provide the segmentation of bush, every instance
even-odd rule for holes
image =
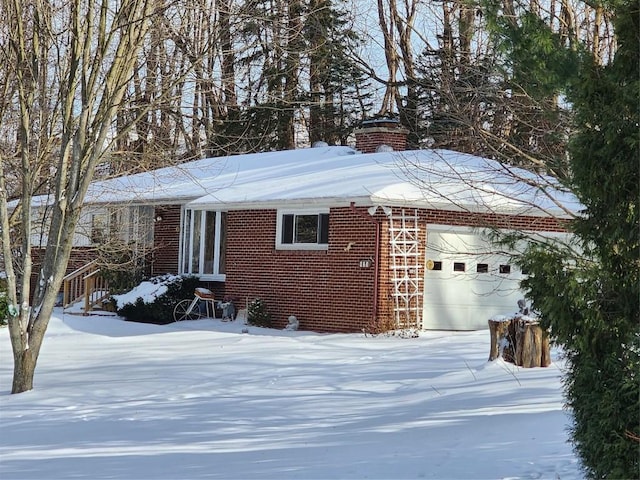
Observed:
[[[145,279],[145,273],[148,267],[147,259],[142,255],[131,248],[132,247],[113,240],[108,243],[109,248],[99,252],[99,262],[101,266],[101,276],[105,278],[109,283],[109,288],[111,292],[118,294],[128,292],[134,288]]]
[[[147,323],[167,324],[173,321],[173,311],[176,304],[181,300],[187,298],[193,298],[194,292],[199,283],[198,277],[186,276],[178,276],[164,275],[147,280],[153,283],[165,283],[167,290],[165,293],[157,296],[152,303],[147,303],[139,296],[134,303],[127,303],[117,310],[118,315],[124,317],[126,320]]]
[[[271,327],[271,316],[267,310],[266,305],[262,299],[255,299],[249,303],[247,310],[247,320],[250,325],[261,327]]]

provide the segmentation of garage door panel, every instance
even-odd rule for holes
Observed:
[[[517,301],[524,296],[517,286],[521,276],[512,265],[510,273],[500,273],[500,265],[509,265],[508,257],[495,250],[488,241],[479,234],[471,231],[440,231],[428,229],[427,238],[426,259],[440,263],[441,270],[426,270],[423,317],[423,327],[429,329],[474,330],[487,328],[487,319],[494,315],[517,311]],[[464,265],[464,272],[453,271],[455,263]],[[483,264],[479,273],[478,264]]]

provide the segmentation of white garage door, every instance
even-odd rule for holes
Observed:
[[[427,267],[425,271],[423,321],[423,328],[428,329],[457,330],[474,330],[488,328],[488,319],[497,314],[508,314],[518,311],[517,301],[525,296],[518,288],[518,281],[523,277],[519,268],[511,264],[508,256],[501,254],[479,233],[467,228],[436,226],[428,226],[427,231],[427,246],[426,251]]]

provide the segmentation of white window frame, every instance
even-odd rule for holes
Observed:
[[[196,209],[190,209],[184,208],[182,214],[180,236],[180,244],[179,273],[185,275],[196,275],[200,280],[215,281],[226,281],[226,274],[220,272],[220,262],[222,255],[221,249],[222,241],[222,217],[226,212],[218,210]],[[205,267],[205,256],[206,234],[205,227],[207,213],[215,213],[215,228],[213,266],[213,273],[204,273]],[[194,268],[194,249],[195,245],[193,239],[195,219],[198,215],[200,218],[200,236],[198,244],[198,250],[197,267]],[[189,238],[185,238],[188,231]]]
[[[324,214],[329,215],[329,208],[316,208],[314,209],[280,209],[277,211],[276,234],[276,239],[275,246],[277,250],[328,250],[329,243],[324,244],[318,243],[283,243],[282,239],[283,233],[283,219],[285,215],[293,215],[297,216],[308,215],[319,215]]]

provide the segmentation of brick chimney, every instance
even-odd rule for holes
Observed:
[[[354,132],[356,140],[356,150],[365,153],[374,153],[383,145],[389,147],[396,151],[401,151],[406,149],[408,130],[400,125],[400,121],[393,119],[376,119],[372,120],[363,121],[360,128],[356,129]]]

